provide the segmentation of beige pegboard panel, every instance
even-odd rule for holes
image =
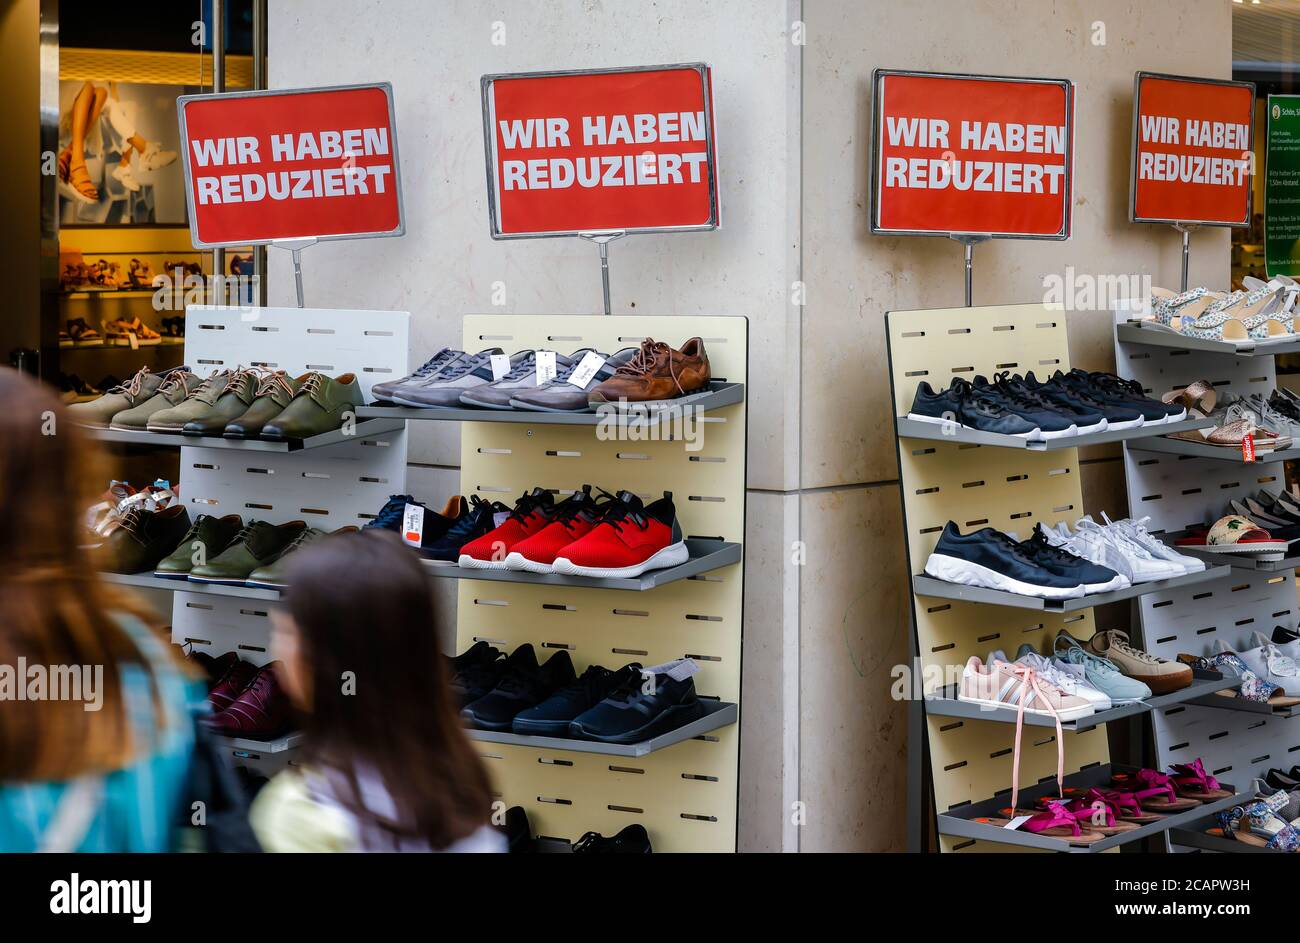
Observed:
[[[918,575],[947,521],[955,521],[963,533],[986,526],[1028,537],[1036,523],[1073,522],[1084,513],[1076,449],[1037,451],[903,438],[898,445],[910,571]],[[997,371],[1034,372],[1041,380],[1070,367],[1064,312],[1050,306],[1035,304],[889,313],[888,326],[895,415],[906,416],[920,381],[945,389],[954,378],[992,377]],[[1094,632],[1091,609],[1063,614],[915,596],[914,607],[919,655],[926,670],[925,690],[955,682],[967,658],[1001,648],[1010,656],[1027,641],[1046,653],[1061,628],[1085,640]],[[989,798],[1011,788],[1014,724],[928,717],[929,747],[936,806],[940,811]],[[1026,727],[1022,742],[1020,782],[1024,787],[1055,776],[1058,755],[1052,728]],[[1081,733],[1065,732],[1066,774],[1110,760],[1104,727]],[[942,850],[994,850],[990,844],[940,837]]]
[[[653,664],[689,655],[698,661],[697,690],[702,694],[734,702],[740,700],[743,563],[642,592],[461,580],[459,589],[457,650],[482,637],[507,650],[531,641],[541,658],[567,649],[578,673],[594,662],[613,668],[632,661]],[[631,490],[648,502],[671,490],[685,536],[744,541],[746,404],[708,412],[699,426],[681,428],[675,441],[603,441],[595,427],[516,423],[463,423],[461,490],[510,505],[522,493],[540,485],[563,495],[589,483],[610,490]],[[730,851],[735,849],[739,725],[733,725],[636,759],[478,742],[501,800],[526,808],[535,834],[572,841],[591,829],[608,835],[636,821],[646,826],[656,851]],[[715,379],[744,383],[747,364],[747,321],[742,317],[466,316],[463,348],[555,349],[565,353],[591,345],[607,354],[651,336],[677,347],[691,335],[703,337]]]

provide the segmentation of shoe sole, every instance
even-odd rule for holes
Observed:
[[[479,569],[502,570],[509,569],[504,559],[499,561],[486,561],[471,557],[467,555],[461,554],[457,560],[457,565],[463,568],[474,569]]]
[[[476,729],[498,732],[508,733],[512,732],[513,722],[513,718],[502,723],[491,723],[483,721],[468,713],[463,710],[460,714],[461,719]]]
[[[204,583],[210,583],[228,585],[238,585],[242,586],[246,584],[246,578],[221,578],[201,577],[190,575],[186,577],[189,581]]]
[[[527,559],[517,552],[510,552],[503,562],[506,569],[517,571],[549,574],[553,572],[552,565]]]
[[[1124,421],[1112,421],[1108,420],[1108,431],[1114,431],[1131,429],[1141,427],[1145,425],[1145,417],[1141,416],[1134,420]]]
[[[149,431],[146,427],[138,427],[116,424],[118,423],[110,423],[106,428],[117,431],[142,433]]]
[[[1044,599],[1059,600],[1082,597],[1086,593],[1083,584],[1071,588],[1047,587],[1018,580],[986,567],[943,554],[932,553],[926,563],[924,571],[927,575],[956,584],[997,590]]]
[[[1132,585],[1131,581],[1120,575],[1106,583],[1098,584],[1084,584],[1085,591],[1085,595],[1109,592],[1125,589]]]
[[[911,413],[907,413],[907,418],[914,421],[940,425],[952,425],[972,431],[984,431],[957,421]],[[1018,433],[996,433],[1024,439],[1036,439],[1040,437],[1041,430],[1036,427],[1028,432]]]
[[[557,557],[551,571],[557,574],[584,576],[598,578],[627,578],[639,576],[649,570],[666,568],[681,565],[689,559],[689,553],[684,541],[664,547],[642,563],[627,567],[617,568],[586,567],[576,565],[566,558]]]
[[[1257,543],[1246,545],[1182,545],[1187,549],[1193,549],[1205,552],[1229,554],[1274,553],[1286,552],[1289,547],[1288,543],[1284,541],[1277,541],[1268,543]]]
[[[569,721],[553,721],[549,722],[537,721],[524,721],[516,719],[511,724],[511,732],[518,735],[569,739]]]
[[[468,398],[462,397],[460,401],[460,405],[475,408],[480,408],[510,411],[513,407],[508,402],[504,404],[484,402]]]
[[[1091,704],[1073,708],[1064,708],[1054,715],[1049,710],[1025,707],[1024,713],[1048,717],[1058,716],[1061,721],[1070,721],[1093,715],[1095,711]],[[1010,711],[1014,712],[1018,710],[1016,705],[998,701],[969,697],[958,693],[957,700],[992,710]]]
[[[1193,679],[1193,675],[1190,671],[1185,674],[1149,676],[1124,673],[1129,677],[1146,685],[1151,690],[1153,695],[1161,695],[1171,693],[1189,686]]]
[[[691,704],[674,705],[641,727],[621,734],[603,736],[591,733],[582,728],[576,721],[571,724],[567,736],[572,739],[580,739],[598,742],[623,745],[640,743],[677,729],[706,715],[698,701]],[[683,713],[692,713],[696,715],[677,722],[672,722]]]
[[[1052,440],[1074,436],[1078,434],[1078,429],[1076,425],[1071,425],[1068,429],[1051,431],[1039,429],[1037,435],[1032,438],[1036,440]]]
[[[287,584],[283,583],[273,583],[265,581],[245,580],[244,585],[250,588],[255,588],[273,590],[283,590],[287,588]]]
[[[156,578],[174,580],[189,580],[189,573],[169,573],[154,571],[152,575]]]
[[[590,404],[584,403],[580,406],[572,408],[553,407],[529,403],[511,398],[510,405],[512,408],[530,411],[535,411],[557,413],[572,413],[589,411]]]

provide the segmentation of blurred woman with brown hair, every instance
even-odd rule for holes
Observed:
[[[329,537],[295,554],[288,576],[287,605],[274,613],[272,647],[285,688],[304,717],[304,743],[299,767],[278,774],[258,795],[250,820],[261,846],[268,851],[505,852],[505,837],[490,825],[491,795],[487,774],[461,724],[441,654],[429,580],[415,554],[386,531]]]
[[[172,849],[194,738],[189,704],[202,701],[202,687],[191,680],[170,646],[147,625],[143,611],[100,580],[85,550],[81,549],[80,511],[93,501],[93,477],[99,463],[83,433],[70,421],[56,393],[8,367],[0,372],[0,581],[0,851],[164,851]]]

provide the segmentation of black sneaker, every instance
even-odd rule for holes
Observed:
[[[1056,380],[1039,382],[1033,372],[1029,370],[1021,381],[1025,388],[1064,408],[1082,409],[1101,414],[1106,422],[1105,429],[1116,430],[1139,427],[1144,423],[1142,411],[1112,405],[1100,400],[1082,387],[1071,387]]]
[[[1281,645],[1289,644],[1293,642],[1300,641],[1300,633],[1280,625],[1277,625],[1273,631],[1271,640],[1274,644]]]
[[[493,647],[486,640],[480,640],[464,653],[447,659],[449,684],[457,700],[457,706],[461,708],[487,695],[499,683],[506,664],[505,653]]]
[[[506,836],[508,853],[537,853],[536,841],[532,835],[530,824],[525,810],[519,806],[507,808],[504,825],[498,828]]]
[[[628,673],[621,685],[599,703],[574,719],[569,726],[569,737],[609,743],[628,744],[641,742],[674,730],[704,716],[704,709],[696,694],[691,676],[679,679],[672,674],[692,663],[685,659],[680,660],[656,667],[653,682],[640,670]],[[648,685],[653,693],[645,693]]]
[[[1075,435],[1078,429],[1071,417],[1055,407],[1038,405],[1037,397],[1032,398],[1022,397],[1009,386],[990,384],[985,377],[977,375],[972,382],[976,390],[990,397],[994,397],[1009,410],[1037,426],[1041,434],[1034,438],[1053,439]]]
[[[995,374],[994,384],[1001,390],[1036,408],[1054,411],[1067,417],[1074,423],[1078,434],[1096,433],[1107,430],[1107,421],[1102,410],[1071,401],[1067,398],[1056,399],[1048,396],[1040,389],[1033,388],[1019,374],[1013,375],[1009,371]]]
[[[374,518],[365,524],[362,529],[383,529],[400,533],[406,505],[412,503],[419,504],[412,495],[392,495]]]
[[[1077,574],[1065,576],[1048,569],[1038,562],[1015,540],[992,527],[986,527],[967,535],[962,535],[954,522],[948,521],[925,566],[925,573],[935,578],[964,585],[993,589],[1046,599],[1065,599],[1082,597],[1086,591]]]
[[[1085,391],[1108,405],[1141,412],[1145,425],[1182,421],[1186,416],[1186,409],[1180,406],[1165,403],[1146,397],[1140,384],[1135,381],[1126,381],[1112,374],[1097,372],[1089,373],[1079,368],[1075,368],[1067,374],[1057,371],[1052,379],[1058,381],[1068,389]]]
[[[509,515],[511,509],[500,502],[484,500],[477,495],[471,495],[469,508],[444,534],[422,546],[419,550],[426,558],[454,563],[458,560],[461,548],[496,528],[496,515]]]
[[[1129,579],[1106,567],[1091,562],[1048,543],[1040,523],[1035,525],[1032,537],[1019,543],[1021,548],[1031,560],[1050,571],[1083,584],[1086,593],[1100,593],[1124,589],[1132,585]]]
[[[511,653],[506,662],[499,681],[491,692],[467,705],[461,712],[462,719],[481,729],[509,732],[514,718],[519,712],[543,702],[558,690],[573,683],[576,677],[569,654],[564,650],[557,652],[543,665],[539,666],[532,644],[524,644]]]
[[[627,826],[614,836],[607,838],[594,831],[585,833],[572,847],[572,853],[604,854],[645,854],[652,853],[651,843],[643,825],[633,824]]]
[[[603,700],[632,677],[641,678],[641,664],[633,663],[617,671],[612,671],[600,666],[591,666],[572,684],[558,691],[545,701],[516,715],[511,726],[514,733],[523,735],[561,737],[568,737],[570,722]]]
[[[982,394],[961,378],[954,378],[949,388],[937,394],[924,380],[919,384],[908,419],[939,424],[953,422],[970,429],[1026,438],[1037,438],[1040,433],[1037,426],[1011,411],[995,397]]]

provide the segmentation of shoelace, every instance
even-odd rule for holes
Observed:
[[[424,378],[431,375],[456,356],[457,352],[449,348],[443,348],[413,372],[412,378]]]
[[[190,384],[197,379],[193,373],[181,370],[173,370],[167,374],[158,388],[157,393],[162,394],[171,394],[181,389],[187,397],[192,392]]]
[[[282,556],[300,548],[301,546],[314,540],[317,535],[314,528],[309,527],[304,529],[290,541],[281,555]]]
[[[1019,771],[1024,712],[1029,703],[1029,694],[1033,694],[1036,700],[1042,703],[1052,715],[1055,723],[1058,758],[1057,777],[1058,795],[1063,795],[1064,758],[1064,737],[1059,713],[1051,702],[1044,686],[1045,682],[1032,667],[1009,662],[1010,671],[1021,681],[1018,698],[1016,702],[1017,710],[1016,731],[1013,752],[1013,765],[1011,805],[1013,810],[1018,809]],[[1047,686],[1055,690],[1054,685]]]
[[[460,378],[482,364],[485,354],[463,354],[455,360],[449,363],[438,375],[437,380],[450,380]]]
[[[513,382],[521,380],[536,371],[536,352],[529,352],[518,364],[510,369],[500,382],[510,381]]]
[[[118,527],[126,532],[134,539],[143,544],[145,542],[143,532],[144,508],[137,506],[124,511],[118,522]]]
[[[1145,664],[1156,666],[1162,664],[1161,659],[1146,652],[1133,647],[1125,634],[1117,630],[1112,630],[1109,635],[1109,646],[1126,655],[1137,659]]]
[[[515,506],[510,512],[510,519],[514,520],[521,524],[527,523],[527,519],[537,510],[546,508],[548,504],[545,497],[535,496],[530,492],[525,494],[516,502]]]
[[[598,842],[604,839],[600,833],[593,831],[588,831],[582,835],[578,841],[574,843],[573,852],[586,852],[594,846]]]
[[[196,391],[191,394],[193,398],[209,405],[213,405],[218,384],[222,379],[230,376],[229,371],[215,371],[202,382]],[[223,392],[226,387],[222,387]]]
[[[1027,564],[1037,566],[1037,563],[1021,544],[1017,542],[1008,535],[1000,531],[992,530],[995,539],[1002,543],[1015,559]]]
[[[1027,548],[1029,555],[1037,561],[1043,560],[1075,565],[1082,561],[1080,557],[1067,551],[1049,544],[1041,534],[1036,532],[1033,536],[1019,545],[1023,548]]]
[[[600,666],[592,665],[571,684],[555,692],[553,696],[567,701],[582,700],[595,701],[595,696],[606,682],[612,672]]]
[[[631,672],[620,683],[610,690],[606,696],[605,700],[621,703],[627,703],[634,698],[640,695],[642,686],[647,678],[639,672]]]
[[[286,398],[292,398],[295,392],[284,371],[276,371],[262,377],[254,396],[259,397],[272,394],[278,391],[283,393]]]
[[[673,364],[671,347],[665,343],[656,341],[648,337],[642,343],[640,348],[630,361],[620,366],[614,373],[641,378],[649,376],[653,370],[657,361],[657,354],[666,353],[670,375],[681,394],[686,395],[678,379]]]
[[[996,374],[994,386],[1008,397],[1018,401],[1023,404],[1037,408],[1055,411],[1060,410],[1059,406],[1040,393],[1030,388],[1017,378],[1013,378],[1009,371]]]
[[[151,373],[147,367],[142,367],[130,380],[119,384],[108,391],[109,394],[122,394],[132,398],[140,394],[145,378]]]
[[[623,533],[623,525],[629,521],[641,531],[648,529],[649,525],[647,517],[632,504],[611,496],[600,518],[596,523],[595,527],[607,525],[619,533]]]
[[[1105,677],[1110,678],[1119,673],[1118,668],[1110,661],[1083,648],[1075,642],[1067,642],[1065,650],[1054,649],[1058,655],[1068,662],[1079,665],[1085,669],[1085,679],[1087,670],[1091,670]]]
[[[308,374],[302,385],[299,389],[296,395],[301,397],[306,396],[313,396],[323,390],[326,379],[325,375],[317,372],[313,372]]]
[[[400,500],[390,499],[376,516],[371,523],[377,527],[386,527],[400,521],[404,515],[406,505],[410,502],[404,497]]]

